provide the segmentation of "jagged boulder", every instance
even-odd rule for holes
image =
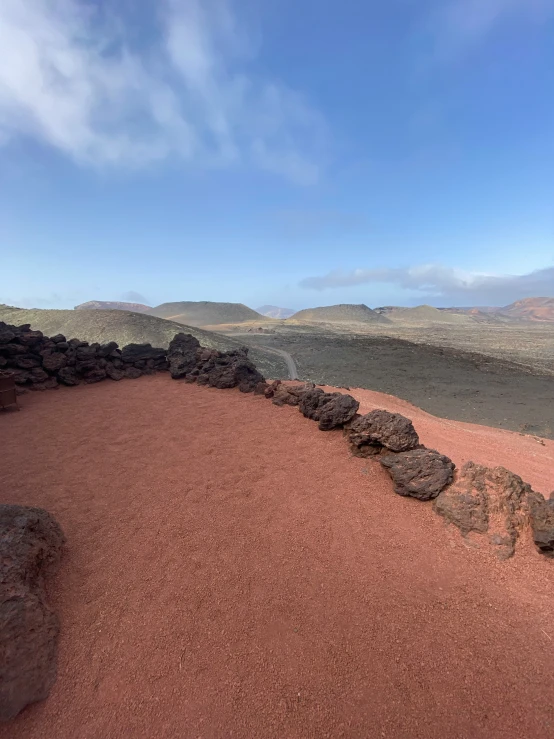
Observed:
[[[167,355],[167,359],[171,376],[174,379],[180,379],[185,377],[197,368],[197,351],[201,349],[199,341],[195,337],[190,334],[179,333],[174,337],[170,343]]]
[[[294,385],[285,385],[279,379],[270,385],[265,397],[272,398],[272,403],[280,407],[284,405],[298,406],[302,397],[306,392],[315,389],[314,383],[306,383]]]
[[[546,521],[541,517],[539,496],[518,476],[503,467],[490,468],[469,461],[462,469],[455,482],[438,496],[434,504],[436,512],[458,528],[466,536],[472,533],[485,536],[499,558],[503,559],[511,556],[514,552],[517,540],[525,523],[529,518],[531,498],[536,500],[537,521]]]
[[[415,498],[422,501],[427,501],[437,497],[445,487],[452,482],[455,465],[449,458],[434,450],[421,448],[379,457],[380,464],[387,469],[394,483],[394,490],[397,494]]]
[[[54,374],[67,365],[67,356],[62,352],[55,352],[49,351],[44,353],[43,352],[42,366],[47,371]]]
[[[349,422],[356,414],[360,404],[352,396],[340,393],[326,393],[320,388],[313,388],[305,391],[300,398],[299,409],[305,417],[317,421],[320,430],[329,430],[340,427]]]
[[[264,377],[257,369],[253,363],[248,359],[248,349],[245,347],[241,349],[223,353],[221,353],[213,360],[214,366],[207,372],[208,378],[207,384],[212,387],[223,389],[233,388],[238,386],[241,392],[253,392],[255,388],[260,382],[264,382]]]
[[[394,452],[402,452],[416,449],[419,445],[419,438],[410,419],[396,413],[391,413],[385,410],[374,410],[353,420],[347,431],[348,438],[352,452],[355,456],[368,457],[380,453],[384,448]]]
[[[75,386],[80,384],[80,380],[74,367],[65,367],[58,371],[57,376],[58,380],[63,384],[69,386]]]
[[[546,556],[554,558],[554,492],[550,493],[550,497],[547,501],[540,493],[531,492],[528,497],[529,507],[529,518],[534,542],[540,552]]]
[[[121,352],[121,358],[125,364],[135,364],[139,362],[144,362],[151,360],[157,365],[166,365],[167,357],[167,353],[166,349],[153,347],[148,343],[144,344],[130,344],[124,347]]]
[[[0,720],[6,721],[15,717],[26,705],[46,698],[56,679],[59,625],[57,616],[48,604],[44,587],[44,579],[55,574],[59,566],[65,541],[64,534],[55,519],[44,509],[12,505],[0,505],[0,656]]]

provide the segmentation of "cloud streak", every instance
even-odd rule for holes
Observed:
[[[325,119],[296,91],[278,81],[255,76],[252,69],[254,46],[233,12],[230,0],[151,0],[143,5],[150,20],[148,43],[141,39],[123,10],[127,4],[110,0],[102,4],[86,4],[76,0],[2,0],[0,7],[0,47],[3,53],[0,68],[0,145],[21,134],[46,143],[86,166],[142,166],[169,158],[203,167],[246,166],[270,171],[300,184],[310,184],[318,180],[327,143]]]
[[[347,272],[336,270],[325,275],[306,278],[299,283],[301,287],[320,291],[381,283],[390,284],[420,295],[422,300],[440,301],[443,305],[492,305],[503,306],[516,300],[531,296],[547,296],[554,295],[554,267],[534,271],[524,275],[486,275],[467,272],[453,268],[437,265],[423,265],[404,268],[358,269]]]

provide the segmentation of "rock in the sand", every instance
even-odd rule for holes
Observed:
[[[56,373],[67,365],[67,358],[64,353],[60,352],[49,352],[43,355],[42,365],[45,370],[51,373]]]
[[[264,382],[264,378],[254,365],[248,358],[248,350],[246,347],[240,350],[235,350],[230,352],[222,353],[215,360],[215,366],[207,373],[209,378],[208,383],[211,387],[222,389],[234,388],[238,386],[242,392],[253,392],[255,388],[260,382]]]
[[[64,367],[58,371],[57,376],[59,381],[65,385],[74,386],[80,384],[80,380],[74,367]]]
[[[142,376],[142,371],[134,366],[130,365],[123,369],[123,373],[126,378],[131,379],[137,379]]]
[[[58,569],[65,541],[64,534],[55,519],[46,510],[13,505],[0,505],[0,654],[2,658],[0,665],[0,720],[6,721],[12,719],[27,705],[46,698],[56,679],[58,634],[59,630],[58,618],[48,604],[44,588],[44,578],[53,575]]]
[[[298,406],[302,397],[306,392],[315,389],[314,383],[308,383],[293,385],[287,385],[278,380],[270,385],[267,392],[266,397],[271,398],[274,405],[281,406],[285,405]]]
[[[193,336],[189,334],[179,333],[174,337],[170,343],[167,355],[171,377],[174,379],[184,378],[196,368],[197,360],[197,352],[200,348],[200,342]]]
[[[529,518],[529,499],[538,495],[521,478],[503,467],[490,468],[469,461],[462,469],[454,483],[440,494],[434,504],[436,512],[455,525],[466,536],[472,533],[485,536],[499,558],[504,559],[512,555],[519,535],[525,523]]]
[[[326,393],[318,387],[304,392],[300,400],[299,409],[305,417],[318,421],[319,430],[329,430],[340,427],[349,422],[356,414],[360,404],[352,396],[340,393]]]
[[[539,493],[533,492],[529,496],[528,500],[529,504],[529,518],[534,542],[540,552],[548,557],[554,558],[554,492],[552,492],[548,501]]]
[[[413,497],[422,501],[427,501],[437,497],[444,488],[452,482],[455,465],[450,459],[434,450],[421,448],[395,454],[390,454],[379,458],[380,463],[387,469],[394,483],[394,490],[398,495]]]
[[[367,457],[378,453],[384,448],[396,452],[402,452],[416,449],[419,445],[419,438],[410,419],[396,413],[391,413],[385,410],[374,410],[352,421],[348,430],[348,437],[353,455]]]

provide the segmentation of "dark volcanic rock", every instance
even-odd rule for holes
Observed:
[[[134,364],[140,361],[154,360],[160,363],[165,363],[167,353],[165,349],[152,347],[149,343],[144,344],[129,344],[122,349],[121,356],[123,362],[130,364]]]
[[[53,373],[57,373],[61,369],[67,365],[67,358],[64,353],[60,352],[53,352],[47,354],[43,356],[42,364],[43,368],[49,372]]]
[[[549,500],[546,500],[541,494],[533,492],[529,497],[530,521],[534,542],[540,552],[546,556],[554,558],[554,492],[551,493]]]
[[[118,344],[115,342],[110,342],[100,346],[97,351],[97,356],[104,358],[111,356],[113,352],[115,352],[118,348]]]
[[[59,381],[66,385],[70,386],[74,386],[80,384],[80,380],[74,367],[66,367],[59,370],[57,376]]]
[[[125,377],[129,379],[138,379],[142,374],[141,370],[131,365],[126,367],[123,371]]]
[[[107,377],[107,373],[105,369],[99,366],[97,366],[84,374],[84,379],[87,384],[91,384],[102,381]]]
[[[106,373],[109,378],[115,381],[120,381],[125,376],[123,371],[117,368],[111,363],[108,362],[105,368]]]
[[[299,409],[305,417],[318,421],[320,430],[329,430],[340,427],[349,422],[356,414],[360,404],[352,396],[340,393],[326,393],[319,388],[305,390],[300,400]]]
[[[215,366],[207,373],[209,378],[208,385],[221,389],[233,388],[238,386],[242,392],[253,392],[255,388],[260,382],[264,382],[264,378],[247,356],[247,349],[244,349],[220,354],[215,360]]]
[[[14,332],[7,328],[0,328],[0,344],[6,344],[12,342],[16,335]]]
[[[502,559],[509,557],[514,553],[515,545],[524,524],[529,518],[530,499],[537,500],[537,511],[540,507],[538,496],[521,478],[503,467],[489,468],[469,461],[462,469],[456,481],[439,495],[435,502],[435,511],[459,528],[463,535],[474,533],[488,536],[488,541],[493,547],[498,557]]]
[[[172,379],[178,379],[183,378],[197,367],[197,351],[201,348],[198,340],[193,336],[189,334],[179,333],[174,337],[170,343],[167,354],[167,360],[169,364],[169,369]]]
[[[306,383],[298,385],[285,385],[280,380],[276,380],[269,388],[267,397],[272,397],[273,404],[280,406],[287,405],[298,406],[305,393],[314,389],[315,385],[312,383]]]
[[[50,337],[50,341],[54,342],[55,344],[66,343],[66,337],[60,333]]]
[[[32,354],[18,354],[14,359],[14,365],[21,369],[31,369],[35,367],[40,367],[42,362],[40,357]]]
[[[56,615],[48,605],[44,588],[44,578],[52,576],[58,569],[65,541],[63,532],[53,517],[46,510],[13,505],[0,505],[0,652],[2,659],[0,666],[0,720],[6,721],[15,717],[26,705],[47,698],[56,678],[59,623]]]
[[[357,456],[371,456],[377,453],[384,447],[395,452],[408,451],[419,447],[419,438],[412,424],[411,420],[401,415],[383,410],[375,410],[354,420],[348,431],[348,436],[352,451]]]
[[[453,480],[454,463],[447,457],[434,450],[422,448],[379,457],[380,464],[387,469],[393,480],[395,492],[400,495],[412,497],[425,501],[435,498]]]

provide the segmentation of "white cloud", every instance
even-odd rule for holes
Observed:
[[[554,0],[450,0],[450,2],[438,4],[436,12],[432,16],[431,23],[438,42],[438,49],[441,56],[459,52],[469,46],[482,40],[500,24],[505,21],[528,22],[543,22],[554,13]]]
[[[325,148],[326,128],[321,115],[293,90],[278,81],[257,78],[253,72],[253,42],[238,23],[227,0],[166,0],[144,4],[153,20],[139,48],[129,20],[120,14],[125,5],[112,0],[103,5],[86,4],[77,0],[1,0],[0,13],[0,142],[18,135],[30,136],[50,145],[82,164],[140,166],[170,157],[205,166],[252,165],[306,184],[317,181]]]
[[[358,269],[347,272],[336,270],[322,276],[307,277],[299,283],[301,287],[322,291],[333,288],[344,288],[373,283],[384,283],[396,285],[407,291],[414,291],[423,298],[438,299],[449,305],[504,305],[516,300],[532,296],[554,296],[554,267],[538,270],[522,275],[489,275],[473,273],[454,268],[437,265],[421,265],[405,268]]]

